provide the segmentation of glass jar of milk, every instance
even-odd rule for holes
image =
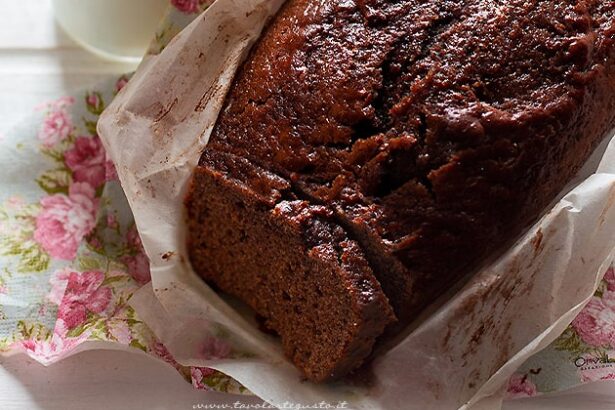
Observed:
[[[110,59],[131,62],[139,61],[142,57],[154,35],[157,27],[169,4],[169,0],[53,0],[55,15],[60,26],[76,41],[87,49],[103,57]]]

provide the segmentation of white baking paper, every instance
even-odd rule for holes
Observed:
[[[152,286],[141,289],[132,299],[132,305],[182,365],[209,366],[228,374],[259,396],[273,404],[291,403],[346,402],[349,409],[499,409],[503,387],[512,373],[525,359],[556,339],[586,303],[615,255],[615,142],[603,144],[576,180],[542,219],[499,258],[478,272],[455,294],[430,309],[418,326],[394,348],[378,357],[371,366],[371,380],[365,384],[316,385],[302,380],[297,370],[284,359],[278,341],[261,333],[250,319],[206,286],[189,268],[184,244],[183,201],[188,181],[209,136],[234,73],[267,20],[274,14],[284,0],[219,0],[171,42],[158,56],[149,56],[99,120],[98,131],[116,167],[137,224],[146,251],[151,260]],[[220,360],[201,360],[195,353],[201,330],[213,323],[225,329],[249,352],[245,357]]]

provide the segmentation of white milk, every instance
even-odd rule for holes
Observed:
[[[148,46],[166,9],[169,4],[169,0],[53,0],[54,9],[57,21],[68,34],[76,41],[90,51],[109,59],[134,62],[140,60]]]

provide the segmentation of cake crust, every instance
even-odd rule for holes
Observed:
[[[236,76],[197,171],[218,169],[207,160],[208,153],[228,153],[274,175],[284,184],[286,195],[331,213],[330,220],[361,248],[403,328],[422,308],[530,224],[567,184],[600,142],[615,127],[615,9],[611,0],[542,1],[514,0],[495,2],[480,0],[360,0],[340,1],[288,0],[271,23]],[[215,283],[224,272],[215,272],[211,278]],[[282,198],[272,201],[274,208]]]
[[[419,307],[533,220],[564,186],[615,123],[614,13],[611,1],[508,1],[495,4],[484,1],[335,1],[291,0],[284,6],[238,74],[207,149],[230,151],[278,174],[290,181],[296,193],[335,210],[341,224],[361,241],[386,292],[400,317],[411,317]]]

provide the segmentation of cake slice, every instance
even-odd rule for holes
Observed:
[[[197,273],[225,292],[238,297],[252,307],[265,321],[266,326],[280,335],[285,353],[308,379],[315,381],[331,380],[344,375],[358,367],[369,354],[376,339],[394,319],[394,314],[359,245],[331,220],[332,212],[326,208],[295,199],[288,192],[289,184],[280,177],[250,164],[247,160],[222,152],[208,151],[202,158],[193,178],[192,189],[187,202],[190,237],[189,242],[190,258]]]

